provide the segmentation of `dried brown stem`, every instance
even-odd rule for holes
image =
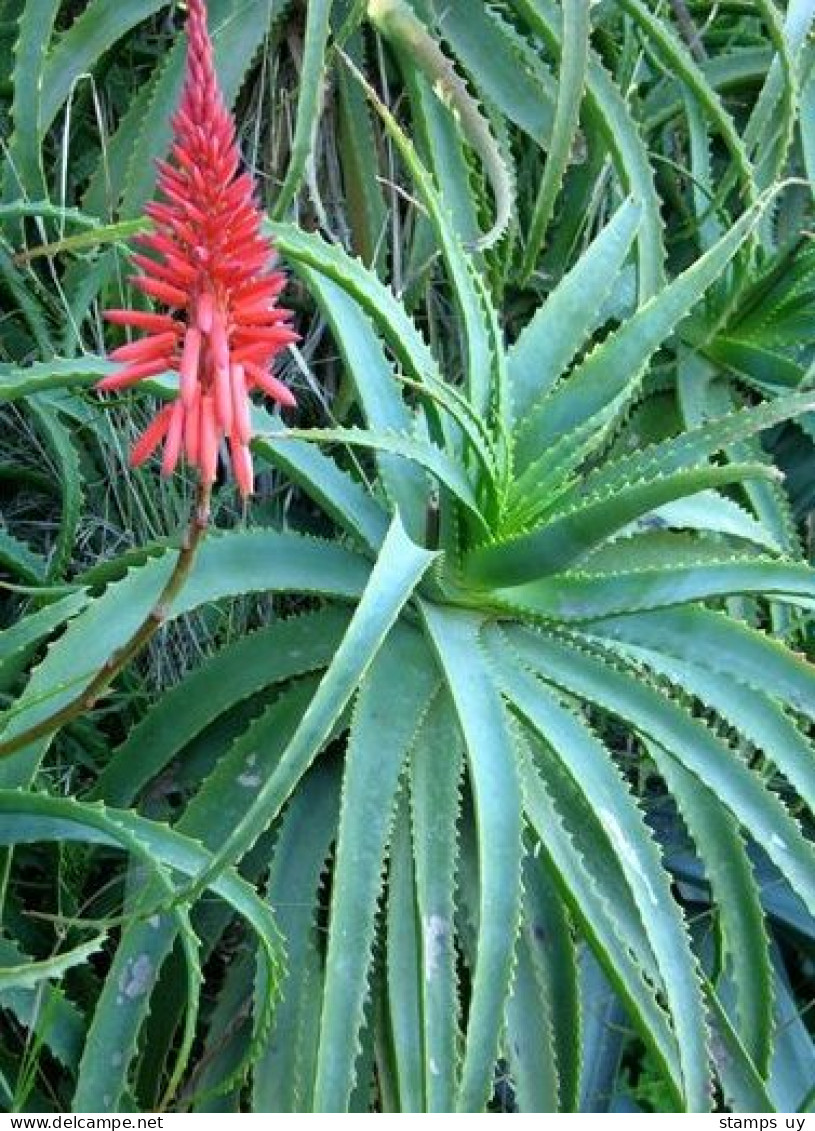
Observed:
[[[696,62],[701,63],[707,59],[707,54],[701,36],[688,7],[685,0],[671,0],[671,4],[680,32]]]

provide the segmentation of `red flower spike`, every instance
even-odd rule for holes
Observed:
[[[234,478],[244,498],[253,492],[252,461],[248,446],[251,436],[250,390],[258,390],[287,408],[297,403],[289,389],[269,372],[275,357],[299,337],[290,327],[291,313],[275,305],[286,282],[285,274],[274,270],[275,256],[270,242],[261,235],[261,214],[255,202],[252,175],[238,172],[241,163],[233,122],[217,86],[204,0],[188,0],[188,48],[186,77],[180,104],[172,117],[173,137],[170,161],[158,161],[158,187],[164,199],[144,208],[155,227],[135,240],[146,253],[132,256],[141,273],[130,280],[142,293],[171,308],[171,314],[111,309],[105,316],[111,323],[145,331],[145,336],[113,351],[110,358],[125,365],[96,384],[100,391],[120,390],[169,369],[179,374],[179,398],[161,410],[133,448],[130,464],[137,467],[163,443],[162,474],[172,475],[182,454],[190,465],[198,468],[205,484],[215,480],[219,444],[227,439]]]

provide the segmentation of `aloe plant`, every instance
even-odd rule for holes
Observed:
[[[626,262],[643,210],[626,200],[507,352],[486,290],[405,138],[389,120],[436,229],[462,314],[465,383],[447,384],[408,316],[375,277],[336,248],[278,224],[277,243],[323,305],[357,389],[365,426],[299,432],[261,421],[257,452],[280,465],[329,512],[346,537],[324,545],[295,533],[226,533],[206,543],[171,614],[249,588],[312,591],[330,599],[324,609],[280,624],[233,646],[157,705],[113,758],[95,790],[99,799],[121,807],[217,716],[270,684],[280,691],[234,743],[179,822],[177,836],[204,839],[208,865],[171,902],[179,908],[246,856],[271,825],[279,828],[269,896],[292,936],[278,1025],[301,1019],[303,1043],[293,1063],[273,1028],[256,1073],[257,1106],[344,1110],[354,1100],[367,1042],[393,1037],[376,1061],[400,1110],[479,1110],[490,1102],[496,1063],[505,1056],[523,1109],[574,1108],[580,1080],[576,937],[586,939],[683,1108],[703,1111],[711,1102],[710,1028],[735,1056],[718,1059],[719,1082],[733,1102],[759,1101],[772,1044],[767,943],[744,840],[759,842],[794,891],[812,908],[812,850],[778,794],[744,757],[742,742],[758,746],[803,798],[811,798],[811,748],[788,712],[811,713],[813,673],[793,652],[725,614],[720,601],[733,594],[767,594],[793,608],[812,607],[813,571],[784,553],[725,488],[775,476],[765,463],[716,459],[733,444],[815,406],[815,393],[798,394],[723,417],[633,452],[619,438],[655,351],[713,286],[762,216],[758,204],[701,258],[583,357],[595,308]],[[3,739],[49,716],[125,641],[172,567],[172,551],[141,564],[73,617],[13,709]],[[99,1058],[114,1036],[121,1048],[120,1089],[157,972],[181,926],[176,910],[150,931],[136,922],[126,930],[86,1039],[75,1103],[91,1108],[115,1086]],[[714,896],[734,1000],[724,1009],[694,950],[634,781],[638,758],[663,779],[696,845]],[[113,836],[127,824],[121,810],[5,793],[4,839],[63,835],[66,821]],[[314,919],[285,909],[318,906],[323,869],[334,841],[326,953],[316,950]],[[317,441],[375,453],[364,484],[313,445]],[[345,726],[349,734],[341,776],[314,763]],[[695,701],[731,725],[739,740],[729,742],[691,707]],[[38,752],[4,766],[5,784],[22,784]],[[121,987],[137,968],[147,972],[144,992],[122,1001]],[[295,827],[304,862],[292,874],[283,864]],[[609,744],[610,726],[623,726],[630,755],[622,761]],[[308,826],[309,803],[300,794],[325,808],[327,825]],[[298,675],[322,671],[305,696]],[[378,923],[385,868],[387,913]]]

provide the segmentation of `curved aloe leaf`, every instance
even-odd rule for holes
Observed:
[[[512,991],[506,1005],[506,1031],[507,1053],[515,1086],[518,1106],[522,1112],[554,1112],[559,1110],[559,1077],[552,1006],[552,987],[542,955],[546,947],[539,944],[545,929],[540,921],[530,922],[525,914],[516,945],[516,962]]]
[[[663,281],[663,265],[664,253],[659,201],[654,184],[654,176],[647,151],[623,95],[594,51],[590,50],[586,78],[586,112],[597,124],[610,151],[618,173],[627,192],[642,203],[643,213],[638,235],[639,292],[642,301],[647,301],[658,292]],[[557,58],[561,55],[563,39],[563,19],[561,9],[551,0],[512,0],[513,6],[536,34],[541,36]]]
[[[727,746],[721,743],[708,728],[636,678],[575,647],[522,628],[510,630],[511,641],[525,663],[533,667],[543,678],[571,694],[587,697],[612,713],[623,715],[629,723],[670,752],[687,770],[700,779],[761,845],[811,910],[815,905],[815,853],[777,796],[768,789]]]
[[[116,1063],[107,1065],[104,1075],[106,1094],[117,1097],[124,1093],[137,1040],[156,996],[151,991],[156,975],[171,952],[180,927],[170,914],[154,915],[147,924],[137,922],[124,930],[114,961],[113,974],[105,983],[86,1042],[80,1084],[98,1096],[97,1071],[111,1046],[116,1052]],[[260,782],[272,773],[314,690],[312,681],[296,682],[238,736],[187,806],[178,823],[177,831],[213,852],[228,837]],[[253,1044],[257,1045],[265,1033],[270,1001],[258,997]],[[122,994],[121,983],[127,984],[138,969],[152,974],[142,993]],[[160,900],[161,892],[149,889],[140,892],[135,906]],[[168,1046],[173,1038],[171,1013],[166,1017],[171,1031],[166,1034]]]
[[[326,51],[329,35],[332,0],[311,0],[307,12],[302,60],[300,72],[300,87],[294,131],[285,180],[277,192],[273,216],[278,218],[286,212],[300,187],[315,142],[322,100],[322,88]]]
[[[565,0],[563,7],[563,23],[560,73],[554,123],[548,150],[543,179],[539,188],[527,236],[527,243],[521,267],[521,277],[526,280],[531,273],[544,240],[547,228],[552,218],[555,204],[569,161],[576,135],[589,55],[590,20],[589,16],[590,0]]]
[[[553,576],[540,582],[492,592],[491,599],[503,608],[536,617],[572,622],[588,622],[603,618],[678,605],[693,601],[738,594],[772,595],[775,599],[808,608],[815,602],[815,572],[807,566],[751,557],[733,557],[722,561],[667,567],[582,575],[578,572]]]
[[[94,954],[99,952],[106,940],[106,931],[99,935],[66,951],[53,955],[46,959],[24,962],[17,964],[0,966],[0,992],[5,993],[13,989],[34,989],[43,981],[50,978],[59,978],[69,969],[84,962]]]
[[[653,987],[656,975],[653,956],[636,909],[629,913],[630,894],[626,884],[619,884],[616,868],[606,869],[604,855],[610,852],[608,842],[598,841],[590,827],[587,837],[567,823],[568,813],[562,807],[569,798],[555,776],[544,772],[526,749],[521,767],[525,813],[537,837],[536,846],[548,872],[567,904],[572,917],[637,1024],[641,1036],[662,1066],[678,1104],[681,1096],[681,1080],[675,1039],[664,1011],[655,998]],[[589,1066],[583,1065],[583,1074],[588,1076]],[[562,1068],[567,1062],[562,1056],[559,1062]]]
[[[554,749],[602,822],[615,849],[656,959],[677,1039],[686,1106],[691,1110],[709,1110],[712,1097],[707,1065],[708,1055],[701,989],[684,922],[670,892],[670,883],[644,820],[605,747],[585,725],[530,675],[503,663],[501,670],[507,696],[529,725]]]
[[[528,411],[550,390],[596,327],[603,301],[612,287],[627,256],[640,223],[642,210],[640,205],[629,198],[619,209],[571,270],[538,308],[508,353],[508,374],[510,385],[510,401],[514,420],[520,424],[525,421]]]
[[[97,779],[93,794],[109,804],[129,805],[148,781],[159,773],[199,734],[216,718],[242,700],[266,687],[326,666],[340,642],[350,616],[346,610],[329,608],[284,620],[239,639],[192,672],[187,678],[165,693],[132,730],[125,742],[117,748]]]
[[[421,1014],[421,988],[422,976],[420,947],[421,929],[417,908],[409,813],[404,792],[400,791],[390,840],[387,894],[387,957],[386,962],[387,1008],[392,1036],[394,1075],[398,1098],[397,1111],[416,1113],[425,1111],[423,1060],[423,1030]]]
[[[149,874],[161,869],[174,870],[190,877],[207,869],[210,855],[197,843],[166,827],[126,811],[108,810],[97,804],[91,805],[39,794],[22,794],[18,791],[0,790],[0,843],[7,846],[46,840],[89,842],[123,848],[145,858]],[[212,879],[212,889],[251,925],[259,942],[270,988],[276,985],[278,937],[270,912],[248,884],[227,870]],[[98,1058],[85,1083],[73,1098],[75,1110],[104,1110],[105,1078],[112,1064]],[[156,973],[150,961],[139,966],[131,965],[121,986],[121,997],[138,997],[146,992]],[[117,1055],[114,1043],[109,1046],[110,1057]],[[145,929],[154,929],[148,922]]]
[[[395,455],[414,462],[425,469],[453,494],[484,527],[485,522],[471,484],[462,467],[441,448],[428,441],[417,439],[409,435],[354,428],[312,428],[300,430],[291,429],[286,433],[280,433],[281,439],[287,435],[299,440],[317,443],[324,442],[345,443]]]
[[[643,374],[650,357],[719,277],[759,221],[767,202],[763,200],[742,216],[710,250],[641,307],[624,325],[589,354],[568,381],[537,401],[523,421],[516,438],[516,463],[521,470],[534,460],[537,454],[564,433],[618,404],[620,399],[630,401],[640,387]]]
[[[407,753],[439,679],[424,641],[415,631],[402,628],[393,631],[378,652],[362,682],[355,705],[345,763],[326,962],[325,983],[313,1101],[315,1111],[346,1111],[354,1083],[354,1066],[360,1051],[359,1041],[375,928],[376,908],[382,881],[382,871],[399,779]],[[388,742],[380,740],[387,728]]]
[[[702,608],[674,608],[661,610],[657,613],[643,612],[631,617],[610,618],[596,621],[590,629],[614,640],[626,641],[696,665],[716,675],[726,675],[743,683],[751,691],[760,691],[774,696],[815,719],[815,672],[811,664],[784,644],[722,613]],[[701,638],[706,642],[704,648],[698,648]]]
[[[772,980],[764,918],[745,845],[735,822],[711,792],[656,744],[650,744],[649,749],[673,797],[695,843],[711,887],[721,939],[721,945],[735,989],[736,1030],[751,1059],[763,1075],[767,1072],[772,1044]]]
[[[268,894],[287,953],[287,968],[281,983],[281,996],[267,1040],[259,1056],[253,1074],[253,1110],[259,1112],[308,1111],[312,1109],[313,1080],[323,979],[318,945],[319,937],[320,881],[337,831],[340,791],[339,766],[317,763],[304,779],[281,820],[270,867]]]
[[[330,734],[335,722],[351,699],[405,605],[436,555],[420,548],[410,541],[396,516],[343,638],[274,773],[261,784],[254,799],[215,857],[208,872],[215,873],[244,854],[272,822]],[[200,875],[186,897],[190,898],[209,884],[211,874]]]
[[[448,694],[440,693],[431,705],[418,732],[411,753],[409,776],[413,831],[413,845],[417,911],[419,918],[422,978],[421,983],[423,1038],[423,1060],[425,1111],[446,1113],[454,1109],[457,1081],[459,1038],[458,1023],[459,1005],[454,938],[454,902],[458,848],[456,831],[460,808],[459,792],[463,765],[462,737]]]
[[[402,398],[392,365],[388,360],[371,322],[348,292],[318,272],[301,268],[304,278],[325,312],[341,352],[346,369],[352,380],[368,426],[374,431],[410,432],[413,425],[412,415]],[[423,535],[429,487],[420,468],[383,453],[377,461],[386,493],[399,510],[408,531],[417,540]]]
[[[480,619],[472,615],[422,603],[422,616],[452,698],[464,738],[475,799],[479,840],[480,908],[475,970],[457,1111],[482,1111],[490,1097],[503,1007],[509,989],[514,944],[520,917],[521,819],[521,798],[514,741],[504,707],[479,647]]]
[[[631,483],[615,491],[607,490],[590,496],[570,510],[557,512],[538,529],[506,541],[480,547],[470,552],[465,559],[463,570],[466,581],[479,586],[520,586],[577,564],[593,549],[634,520],[674,500],[692,495],[707,488],[742,481],[748,478],[773,478],[773,469],[761,464],[731,464],[720,467],[703,464],[690,469],[656,476],[649,480]]]
[[[341,547],[291,534],[255,531],[211,536],[201,548],[187,584],[167,616],[176,617],[209,601],[248,592],[286,589],[330,593],[350,598],[360,595],[370,569],[365,561]],[[117,648],[123,645],[150,613],[175,563],[175,551],[151,560],[112,585],[75,620],[38,667],[12,713],[7,711],[4,737],[9,738],[46,718],[77,696]],[[81,657],[81,668],[77,672],[77,657]]]
[[[282,471],[293,482],[302,488],[323,510],[365,550],[375,556],[387,532],[388,516],[384,507],[354,478],[331,458],[309,443],[288,438],[286,427],[280,419],[261,409],[253,409],[253,424],[257,432],[252,442],[253,451]]]
[[[530,941],[531,957],[548,994],[548,1011],[551,1018],[555,1065],[557,1069],[559,1104],[556,1110],[573,1111],[578,1110],[581,1076],[581,1041],[582,1023],[579,986],[578,953],[575,943],[573,925],[568,912],[542,862],[528,854],[524,862],[524,922]]]

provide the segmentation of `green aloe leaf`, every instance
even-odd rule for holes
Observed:
[[[388,133],[409,169],[428,215],[450,278],[461,321],[465,363],[466,384],[471,405],[477,416],[486,417],[495,404],[500,421],[506,418],[506,385],[503,349],[497,315],[491,296],[480,274],[476,271],[472,258],[464,249],[428,171],[419,159],[411,142],[394,117],[361,75],[357,72]],[[405,8],[403,0],[383,0],[387,7]]]
[[[815,671],[805,658],[779,641],[722,613],[702,608],[674,608],[596,621],[590,630],[614,640],[628,642],[698,666],[711,673],[728,676],[744,684],[746,688],[770,694],[801,712],[815,718]],[[705,648],[698,648],[700,639],[705,640]]]
[[[403,1113],[418,1113],[424,1111],[423,1030],[421,1011],[421,926],[418,916],[411,837],[410,814],[403,790],[399,797],[390,841],[387,895],[387,1007],[392,1040],[394,1071],[398,1101],[397,1110]]]
[[[699,61],[699,66],[710,86],[721,94],[761,81],[772,61],[772,50],[764,45],[758,46],[736,47],[727,53],[717,54]],[[686,100],[681,79],[668,74],[645,96],[643,108],[643,125],[648,135],[685,112]]]
[[[325,59],[330,27],[332,0],[312,0],[308,5],[301,67],[299,96],[293,136],[285,180],[277,192],[273,215],[278,218],[285,214],[294,199],[303,180],[306,168],[314,147],[322,104],[323,77],[325,69]]]
[[[6,155],[3,183],[3,198],[6,203],[19,196],[37,200],[47,197],[40,146],[42,139],[42,90],[45,55],[44,46],[49,43],[60,5],[58,0],[34,0],[23,6],[19,16],[14,52],[15,59],[12,76],[13,96],[11,111],[13,126]]]
[[[112,364],[102,357],[84,356],[75,359],[57,358],[27,366],[0,365],[0,401],[11,401],[53,388],[85,387],[108,375],[112,369]]]
[[[238,703],[265,688],[327,666],[347,627],[350,614],[344,609],[328,607],[318,611],[279,621],[250,635],[239,638],[196,669],[185,679],[163,695],[132,730],[125,741],[117,748],[97,779],[92,795],[115,805],[130,805],[148,781],[164,770],[181,751],[214,720]]]
[[[579,123],[579,113],[584,91],[585,76],[588,67],[590,23],[589,14],[590,0],[565,0],[563,7],[563,24],[559,82],[554,122],[542,181],[538,191],[527,237],[527,242],[521,267],[521,277],[526,280],[532,272],[554,212],[554,208],[572,152]]]
[[[578,572],[558,575],[540,582],[492,592],[491,597],[503,608],[529,616],[576,623],[678,605],[693,601],[739,594],[772,595],[775,599],[810,609],[815,601],[815,572],[808,566],[761,558],[733,556],[714,562],[582,575]]]
[[[0,526],[0,568],[24,584],[35,587],[44,582],[47,571],[46,564],[42,557],[27,544]]]
[[[168,614],[172,618],[210,601],[242,593],[286,589],[329,593],[336,584],[335,594],[353,599],[363,590],[369,565],[342,547],[292,534],[255,531],[211,536],[202,546],[187,584]],[[151,560],[112,585],[77,618],[36,669],[22,697],[7,715],[6,739],[47,718],[77,696],[111,655],[124,644],[150,613],[175,563],[175,551]],[[76,657],[82,657],[79,672]]]
[[[720,943],[735,990],[735,1028],[751,1059],[763,1076],[767,1072],[772,1044],[772,980],[764,918],[750,863],[737,824],[708,789],[656,744],[649,744],[649,750],[673,797],[695,843],[711,887],[721,939]]]
[[[501,149],[493,135],[489,121],[450,61],[423,23],[405,0],[368,0],[368,15],[378,30],[396,46],[407,67],[421,70],[436,96],[452,110],[457,130],[478,155],[483,163],[495,199],[495,218],[489,231],[478,237],[476,245],[482,249],[492,247],[503,235],[510,221],[514,197],[513,178]]]
[[[652,474],[664,474],[689,467],[736,443],[786,420],[811,411],[815,408],[815,392],[804,392],[716,418],[669,439],[653,445],[633,455],[609,462],[606,466],[585,477],[578,490],[574,488],[557,499],[556,509],[566,509],[586,494],[607,489],[623,490],[629,483]]]
[[[400,774],[414,736],[439,679],[423,639],[414,631],[401,627],[393,631],[378,652],[362,682],[354,709],[345,766],[333,883],[323,1003],[313,1103],[316,1111],[346,1111],[354,1083],[354,1066],[360,1051],[359,1042],[384,861]],[[386,744],[381,743],[385,727],[389,736]]]
[[[388,220],[382,189],[377,173],[377,140],[373,130],[370,111],[363,92],[343,66],[336,71],[339,152],[342,165],[349,225],[351,231],[353,248],[367,266],[380,270],[384,263],[386,247],[385,242]],[[357,66],[364,66],[364,43],[361,29],[357,29],[344,43],[344,47]]]
[[[512,951],[520,917],[521,819],[521,798],[514,741],[498,690],[493,682],[479,642],[480,619],[471,614],[422,603],[422,616],[452,698],[464,738],[475,800],[479,841],[480,907],[475,969],[457,1111],[482,1111],[490,1098],[500,1023],[511,977]]]
[[[370,320],[347,291],[331,280],[308,268],[300,268],[303,276],[326,314],[341,352],[346,370],[352,380],[367,423],[371,430],[409,433],[413,425],[413,417],[402,397],[394,371]],[[425,514],[429,493],[427,481],[419,466],[384,453],[377,460],[385,492],[399,510],[407,529],[417,541],[424,532]]]
[[[260,1112],[312,1111],[313,1078],[323,986],[322,959],[318,949],[319,937],[320,883],[337,830],[340,792],[339,766],[318,762],[303,780],[281,820],[270,867],[267,897],[274,911],[287,954],[287,967],[281,983],[281,1000],[276,1009],[271,1029],[253,1072],[253,1110]]]
[[[14,1016],[20,1024],[33,1033],[59,1062],[71,1072],[75,1071],[81,1052],[85,1031],[85,1019],[80,1009],[69,1000],[58,986],[45,986],[40,983],[33,989],[8,989],[0,993],[0,1005]],[[8,964],[19,963],[27,957],[14,942],[4,938],[0,943],[0,960]]]
[[[441,692],[432,703],[417,734],[411,754],[409,773],[417,911],[419,916],[422,980],[423,1063],[425,1110],[429,1112],[448,1112],[454,1109],[457,1083],[459,1038],[459,1004],[455,946],[454,903],[458,852],[457,835],[463,755],[461,734],[449,695]]]
[[[14,624],[4,629],[0,639],[0,680],[4,685],[11,680],[37,645],[48,637],[54,630],[79,613],[88,604],[88,594],[83,590],[78,590],[24,616]]]
[[[549,682],[569,693],[587,697],[614,714],[621,715],[634,727],[669,751],[687,770],[700,779],[764,849],[810,910],[815,906],[815,853],[781,802],[742,761],[707,728],[668,699],[634,677],[575,647],[520,627],[510,631],[511,642],[525,662]]]
[[[778,1110],[767,1092],[765,1081],[751,1060],[716,995],[712,987],[708,986],[708,998],[713,1036],[712,1044],[714,1061],[724,1095],[733,1110],[770,1113]]]
[[[595,124],[611,154],[615,169],[626,191],[641,203],[643,211],[638,237],[639,294],[642,301],[647,301],[658,292],[663,282],[664,252],[659,199],[655,190],[653,170],[637,125],[629,109],[626,99],[594,51],[590,51],[587,69],[585,111],[588,120]],[[535,34],[540,35],[557,58],[561,56],[563,40],[563,15],[559,7],[551,0],[512,0],[512,5]]]
[[[564,789],[564,771],[555,772],[555,767],[532,754],[530,747],[534,737],[526,734],[523,741],[524,756],[521,765],[525,813],[537,837],[536,848],[549,876],[566,902],[571,916],[637,1025],[640,1034],[662,1067],[678,1104],[682,1089],[675,1038],[653,988],[657,978],[652,951],[626,883],[619,877],[619,865],[599,822],[586,810],[573,815],[574,789]],[[563,1074],[571,1063],[574,1082],[581,1074],[589,1080],[592,1066],[575,1064],[575,1049],[558,1058]],[[560,1006],[570,1014],[578,1007],[568,994]],[[590,1018],[584,1020],[588,1031]]]
[[[271,823],[319,752],[337,720],[351,699],[405,605],[436,555],[420,548],[410,541],[396,515],[344,636],[275,772],[261,784],[254,799],[215,857],[209,870],[213,874],[244,854]],[[212,877],[202,873],[189,896],[200,892]]]
[[[657,18],[641,0],[620,0],[623,8],[651,39],[672,74],[680,78],[690,93],[696,105],[702,107],[706,115],[716,127],[731,155],[732,167],[737,173],[748,203],[753,203],[757,190],[745,145],[730,115],[725,108],[717,92],[708,82],[703,70],[698,66],[690,52],[665,22]]]
[[[506,1033],[507,1053],[515,1085],[518,1105],[522,1112],[554,1112],[560,1109],[558,1061],[553,1012],[553,988],[546,958],[546,946],[542,945],[544,928],[540,919],[530,919],[528,902],[525,897],[525,912],[516,946],[516,962],[512,991],[506,1005]],[[524,878],[528,876],[530,859],[528,855],[524,863]],[[557,907],[560,901],[551,888],[549,894]]]
[[[539,307],[508,353],[508,375],[510,383],[510,397],[514,420],[521,425],[529,411],[553,386],[596,327],[604,299],[611,289],[627,256],[639,226],[642,210],[640,205],[629,199],[622,205],[569,272]]]
[[[615,849],[655,956],[676,1035],[686,1104],[689,1110],[709,1110],[711,1098],[703,1003],[698,976],[685,925],[670,892],[670,882],[644,820],[606,748],[577,717],[569,711],[531,675],[503,664],[501,669],[507,696],[524,719],[555,751],[602,822]]]
[[[427,343],[394,293],[376,274],[335,244],[330,244],[317,235],[305,232],[290,224],[274,223],[267,227],[281,253],[295,270],[302,264],[321,273],[349,293],[375,323],[383,338],[392,349],[408,374],[421,382],[427,373],[441,381],[437,362]]]
[[[559,1103],[558,1111],[578,1111],[581,1076],[581,1041],[582,1023],[579,984],[578,953],[575,943],[573,922],[552,878],[541,861],[529,853],[524,862],[524,922],[530,943],[531,957],[540,978],[545,985],[549,1000],[548,1009],[551,1018],[554,1047],[554,1061],[557,1068]]]
[[[40,116],[40,127],[43,133],[48,130],[79,79],[92,70],[102,56],[127,32],[165,6],[166,0],[125,0],[114,5],[108,0],[94,0],[88,4],[66,32],[60,36],[52,50],[45,55],[43,65]]]
[[[254,408],[253,423],[257,433],[252,442],[253,451],[282,471],[288,478],[299,486],[344,530],[366,551],[375,555],[387,532],[388,518],[385,508],[351,474],[345,471],[329,456],[321,452],[312,444],[287,438],[287,428],[280,419],[261,409]],[[280,433],[281,440],[274,439]]]
[[[187,805],[175,829],[215,853],[246,810],[247,801],[262,780],[273,772],[314,690],[313,681],[303,680],[293,684],[237,737]],[[137,1047],[137,1041],[160,988],[152,994],[152,980],[141,994],[122,995],[120,985],[129,981],[133,971],[150,969],[154,978],[171,952],[180,927],[171,915],[152,915],[147,924],[136,922],[124,930],[115,956],[112,975],[107,979],[95,1011],[83,1057],[84,1077],[92,1080],[98,1064],[104,1062],[109,1046],[116,1048],[116,1063],[106,1067],[105,1088],[112,1097],[122,1095],[127,1087],[129,1069]],[[258,996],[251,1052],[265,1035],[272,1003],[268,997]],[[160,900],[161,892],[149,889],[140,893],[140,903]],[[167,1045],[171,1044],[176,1017],[167,1012]],[[188,1007],[186,1016],[189,1024],[193,1018]]]
[[[616,491],[606,490],[587,497],[571,509],[556,513],[534,532],[477,548],[467,555],[464,565],[464,579],[477,586],[518,586],[578,564],[596,547],[636,519],[674,500],[692,495],[708,488],[742,481],[748,478],[772,478],[774,470],[762,464],[731,464],[720,467],[703,464],[690,469],[655,476],[651,479],[632,483]]]
[[[715,491],[709,490],[659,507],[636,523],[637,527],[682,529],[705,533],[710,532],[745,541],[780,554],[784,551],[774,535],[758,520],[739,504]],[[636,527],[625,531],[626,536]]]
[[[697,698],[724,719],[750,743],[763,750],[768,758],[794,787],[808,806],[815,804],[815,748],[781,706],[759,686],[749,686],[725,671],[717,671],[715,680],[710,679],[710,669],[701,664],[679,660],[647,647],[622,644],[615,640],[612,646],[614,651],[625,658],[644,663],[649,668]]]
[[[54,462],[58,473],[57,477],[62,497],[62,508],[58,533],[51,555],[47,576],[52,580],[64,575],[72,555],[83,502],[84,488],[78,453],[72,439],[71,430],[58,412],[38,398],[32,398],[28,403],[28,410],[32,413]]]
[[[536,49],[497,8],[472,4],[465,0],[448,0],[443,5],[435,4],[440,30],[490,105],[494,106],[536,144],[545,146],[552,132],[556,91],[555,81]]]
[[[300,430],[292,429],[279,435],[289,435],[295,439],[316,443],[335,442],[358,446],[401,457],[423,467],[454,495],[483,526],[484,522],[473,488],[463,468],[441,449],[429,441],[417,439],[409,435],[354,428],[313,428]]]
[[[0,993],[16,989],[32,989],[37,987],[46,979],[59,978],[69,969],[84,962],[91,956],[101,950],[106,940],[106,932],[70,949],[41,960],[31,960],[17,964],[0,966]]]
[[[195,842],[168,828],[127,811],[109,810],[100,805],[83,804],[72,800],[10,790],[0,790],[0,844],[10,846],[43,840],[87,842],[121,848],[135,853],[145,861],[149,874],[160,875],[159,869],[179,871],[188,877],[208,869],[209,854]],[[213,891],[227,901],[251,926],[260,944],[270,993],[277,982],[278,938],[272,915],[250,886],[229,871],[223,871],[212,880]],[[76,1111],[104,1111],[109,1074],[119,1047],[111,1031],[107,1058],[96,1057],[80,1075],[80,1084],[72,1105]],[[119,991],[122,998],[132,1000],[146,993],[155,976],[155,969],[149,960],[141,965],[131,964]],[[149,922],[144,929],[154,930]]]
[[[619,411],[620,401],[629,402],[640,387],[645,368],[651,356],[720,276],[759,221],[767,202],[763,200],[739,219],[713,248],[647,302],[618,330],[592,351],[568,380],[538,401],[524,419],[516,437],[516,459],[518,468],[523,469],[557,438],[593,417],[601,418],[604,411]]]
[[[477,249],[481,227],[479,212],[484,208],[484,189],[474,189],[472,163],[466,137],[457,125],[457,106],[447,95],[448,87],[444,83],[435,89],[432,78],[416,66],[411,52],[398,48],[392,39],[391,46],[398,60],[410,106],[411,134],[419,154],[433,176],[457,234],[466,247]],[[412,274],[426,276],[433,247],[433,235],[429,223],[425,220],[419,227],[411,248]],[[511,171],[508,166],[506,148],[491,136],[497,125],[494,120],[489,128],[487,146],[499,146],[498,160],[507,164],[506,174],[510,197],[514,191]],[[433,26],[431,7],[425,0],[413,1],[412,5],[428,28]],[[441,73],[448,71],[452,63],[444,52]],[[446,37],[445,47],[450,48],[450,40]]]

